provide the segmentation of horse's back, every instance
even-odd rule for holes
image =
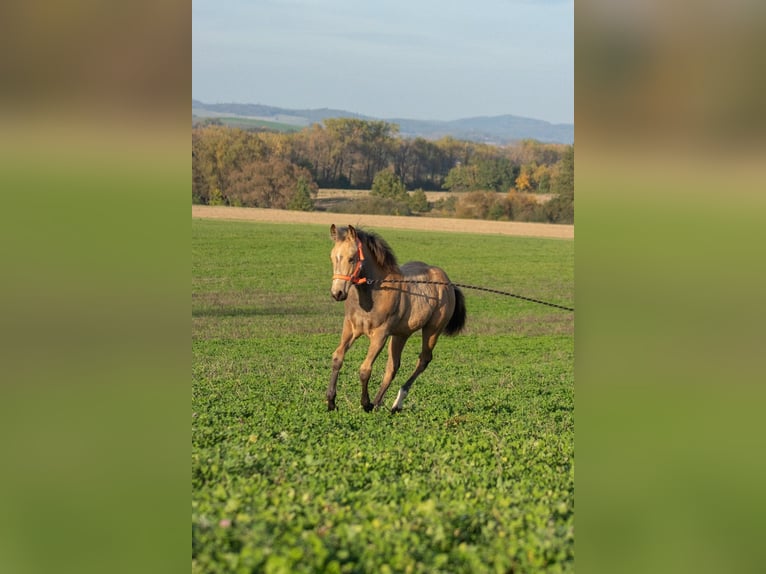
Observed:
[[[433,266],[421,261],[411,261],[404,264],[400,267],[402,274],[407,280],[428,281],[436,281],[449,283],[449,279],[444,271],[440,267]]]
[[[409,319],[410,327],[422,328],[426,324],[430,324],[439,332],[452,315],[455,303],[454,292],[450,285],[449,277],[441,268],[427,264],[421,261],[411,261],[400,267],[404,280],[417,283],[408,283],[406,291],[417,296],[410,298],[410,315]]]

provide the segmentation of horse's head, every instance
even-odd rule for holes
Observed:
[[[330,229],[330,235],[334,243],[330,256],[333,267],[333,277],[331,289],[331,295],[337,301],[344,301],[347,297],[351,284],[360,284],[367,281],[362,275],[362,268],[364,257],[361,242],[354,227],[349,224],[348,229],[338,228],[333,224]]]

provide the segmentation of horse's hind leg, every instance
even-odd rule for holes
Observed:
[[[391,339],[389,347],[389,354],[386,368],[383,380],[373,402],[374,409],[378,409],[381,406],[384,396],[397,373],[401,362],[401,354],[407,340],[407,337],[393,335]]]
[[[364,410],[368,412],[372,410],[373,406],[370,400],[368,392],[368,384],[372,370],[372,366],[385,344],[388,335],[381,331],[370,337],[370,343],[366,357],[361,366],[359,373],[362,390],[361,393],[361,404]]]
[[[433,351],[439,336],[439,332],[427,332],[424,328],[423,335],[422,351],[419,357],[418,362],[414,371],[398,392],[396,399],[391,409],[392,413],[401,412],[403,402],[416,378],[425,370],[432,359]]]

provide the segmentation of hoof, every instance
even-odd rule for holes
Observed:
[[[364,404],[366,405],[362,405],[365,412],[370,412],[373,410],[374,406],[373,404]]]
[[[402,411],[402,407],[392,407],[391,410],[391,414],[397,414],[401,412]]]
[[[336,408],[336,406],[334,402],[332,403],[328,403],[327,406],[327,411],[334,411]]]

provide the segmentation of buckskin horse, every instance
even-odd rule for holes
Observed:
[[[332,371],[326,396],[328,410],[335,410],[336,384],[347,351],[360,336],[366,335],[370,342],[366,357],[360,367],[361,405],[368,412],[381,406],[386,392],[399,369],[402,351],[409,337],[418,330],[422,330],[422,348],[415,370],[401,388],[391,409],[392,413],[401,411],[403,402],[416,378],[426,369],[433,356],[433,350],[442,332],[449,336],[458,334],[464,327],[466,319],[465,301],[462,292],[452,284],[444,271],[438,267],[415,261],[399,265],[391,248],[379,235],[349,226],[337,227],[333,224],[330,229],[330,236],[334,243],[330,256],[333,267],[331,294],[335,301],[345,301],[345,314],[340,342],[332,357]],[[390,336],[388,359],[382,383],[373,401],[369,399],[368,386],[373,364]]]

